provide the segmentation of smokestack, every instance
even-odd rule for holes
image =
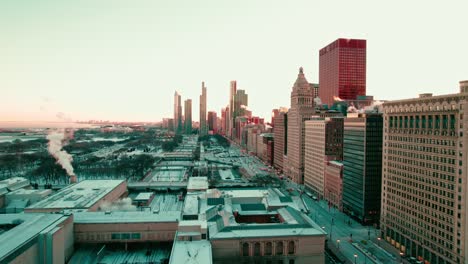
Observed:
[[[74,184],[78,182],[77,180],[77,176],[75,175],[70,175],[69,177],[71,178],[69,180],[70,184]]]

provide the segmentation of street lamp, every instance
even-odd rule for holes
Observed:
[[[380,242],[381,238],[379,237],[377,238],[378,242],[379,247],[380,246]]]
[[[355,259],[354,263],[356,264],[357,263],[357,259],[358,255],[356,254],[354,254],[354,259]]]
[[[402,258],[404,253],[402,252],[398,253],[400,254],[400,263],[404,263],[402,261]]]
[[[338,252],[340,249],[340,241],[341,240],[337,239],[337,246]]]

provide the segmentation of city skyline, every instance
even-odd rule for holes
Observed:
[[[362,5],[344,2],[339,10],[324,2],[281,5],[267,2],[222,4],[215,2],[206,3],[209,8],[203,9],[193,2],[184,5],[143,2],[137,7],[121,1],[104,2],[90,4],[50,1],[39,4],[33,2],[1,1],[0,13],[0,32],[6,41],[0,42],[0,85],[3,99],[0,108],[0,121],[118,120],[123,121],[161,121],[163,117],[173,116],[170,97],[175,89],[187,98],[197,98],[199,94],[199,83],[204,80],[210,89],[207,101],[207,111],[219,111],[229,100],[229,82],[237,79],[239,89],[245,90],[252,99],[249,107],[254,115],[269,118],[272,108],[289,105],[290,79],[301,65],[311,83],[318,82],[319,49],[339,38],[367,39],[367,93],[378,99],[390,100],[415,97],[420,93],[429,91],[438,94],[452,93],[460,80],[466,79],[463,64],[468,58],[464,47],[468,46],[468,39],[463,36],[463,19],[467,4],[460,0],[450,5],[418,2],[378,5],[369,1],[361,1]],[[317,21],[325,21],[332,15],[335,19],[324,26],[315,26]],[[450,11],[450,15],[440,19],[440,10]],[[194,102],[193,113],[199,113],[198,102]],[[397,22],[390,16],[399,13]],[[300,41],[290,41],[304,34]],[[193,120],[199,120],[198,114],[194,114]],[[269,100],[261,100],[267,93]]]

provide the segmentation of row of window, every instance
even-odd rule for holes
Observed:
[[[454,114],[448,115],[445,114],[441,115],[427,115],[418,116],[420,115],[412,116],[389,116],[389,128],[414,128],[419,129],[417,128],[428,129],[452,129],[452,130],[456,128],[456,120]]]
[[[242,250],[241,255],[244,256],[280,256],[284,255],[284,248],[285,244],[281,241],[274,242],[267,242],[263,243],[257,242],[249,242],[251,243],[246,242],[242,243]],[[287,244],[287,249],[286,251],[289,256],[295,254],[295,242],[290,240]]]

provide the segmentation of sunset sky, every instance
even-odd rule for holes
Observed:
[[[208,110],[218,111],[228,104],[229,82],[237,79],[239,89],[245,89],[249,96],[249,107],[255,115],[270,117],[272,108],[288,106],[291,88],[297,76],[298,68],[303,65],[308,82],[318,82],[318,50],[338,38],[367,38],[367,93],[384,100],[414,97],[419,93],[430,92],[444,94],[458,92],[458,81],[468,79],[468,50],[467,19],[468,1],[294,1],[255,1],[251,0],[229,1],[216,0],[196,1],[125,1],[109,0],[73,1],[1,0],[0,8],[0,121],[44,120],[48,121],[93,119],[131,121],[157,121],[172,116],[174,91],[178,90],[184,100],[190,97],[193,101],[193,120],[198,121],[200,82],[205,81],[208,91]]]

